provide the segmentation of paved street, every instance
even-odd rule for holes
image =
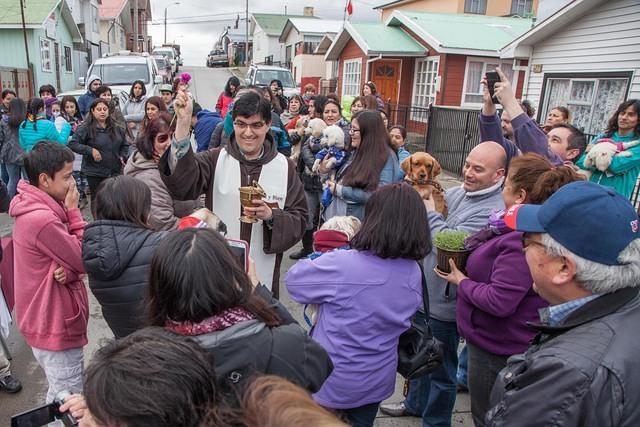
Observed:
[[[12,371],[23,383],[23,391],[16,395],[8,395],[0,392],[0,426],[9,425],[9,419],[11,415],[37,405],[44,400],[46,392],[46,381],[42,371],[37,365],[29,348],[14,327],[8,341],[13,358],[12,365]],[[193,78],[190,89],[196,99],[204,108],[213,110],[218,96],[231,73],[226,69],[209,69],[201,67],[183,69],[191,73]],[[89,345],[85,347],[85,361],[89,362],[93,353],[98,349],[103,341],[112,337],[102,317],[99,306],[90,292]],[[457,399],[453,425],[458,426],[473,426],[470,419],[468,395],[462,393]],[[419,418],[390,418],[380,415],[376,422],[377,426],[385,427],[398,426],[421,426]],[[281,285],[282,302],[302,324],[302,311],[300,306],[290,300],[285,287]],[[6,235],[11,233],[12,220],[5,214],[0,214],[0,235]],[[397,401],[401,399],[402,382],[400,378],[397,383],[397,391],[390,401]],[[443,177],[442,182],[445,187],[450,187],[458,183],[453,177]],[[283,274],[294,263],[286,256],[283,265]],[[88,210],[84,213],[88,215]]]

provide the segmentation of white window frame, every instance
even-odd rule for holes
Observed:
[[[52,45],[52,41],[46,38],[40,37],[40,50],[41,70],[44,72],[52,72],[53,68]],[[48,67],[44,66],[48,64]]]
[[[523,17],[529,15],[533,12],[533,0],[512,0],[511,2],[510,15],[517,15]],[[519,9],[523,9],[523,13],[519,13]],[[527,6],[531,6],[528,9]]]
[[[511,61],[505,61],[498,58],[475,57],[467,56],[465,66],[465,70],[460,105],[463,108],[482,108],[482,102],[475,103],[469,102],[465,102],[465,95],[469,94],[474,95],[482,95],[482,92],[476,93],[467,92],[469,67],[469,62],[482,62],[483,66],[481,76],[486,75],[487,65],[505,65],[513,69],[513,65]],[[513,70],[513,80],[511,83],[512,89],[516,90],[518,84],[519,72]],[[483,90],[481,86],[479,90]]]
[[[432,56],[415,60],[414,79],[412,91],[412,100],[411,105],[426,108],[431,104],[436,105],[437,94],[439,90],[439,56]],[[435,67],[433,70],[434,76],[432,81],[421,81],[421,75],[427,76],[430,62]],[[412,111],[410,120],[426,122],[426,115],[417,113]],[[422,63],[424,66],[422,73],[420,70]],[[426,103],[420,100],[426,100]]]
[[[72,46],[66,45],[62,45],[62,50],[63,54],[62,56],[64,60],[64,67],[65,73],[69,74],[73,74],[73,50]],[[68,60],[67,58],[67,54],[66,56],[67,48],[69,53]],[[67,68],[67,60],[70,67],[71,68]]]
[[[488,0],[465,0],[464,2],[463,9],[464,13],[486,15],[486,12]],[[481,8],[484,10],[480,11],[475,11],[472,6],[476,6],[476,8]],[[471,3],[467,9],[467,2]],[[484,6],[483,8],[481,7]]]
[[[543,124],[550,109],[557,105],[549,105],[549,99],[551,95],[551,82],[555,80],[569,80],[569,93],[571,93],[571,89],[573,82],[593,82],[594,84],[590,102],[569,99],[565,105],[568,109],[571,105],[580,106],[589,106],[590,108],[588,123],[589,128],[580,130],[588,134],[598,133],[602,130],[596,130],[592,129],[593,123],[593,118],[595,110],[596,98],[599,88],[600,82],[604,80],[626,80],[626,85],[625,96],[632,81],[629,77],[617,76],[607,76],[581,77],[572,78],[568,74],[566,77],[556,76],[545,79],[545,92],[542,96],[543,102],[540,111],[540,120]],[[602,127],[607,127],[605,122]],[[623,102],[626,98],[626,95],[622,100]]]
[[[342,98],[346,95],[355,96],[360,96],[360,91],[362,75],[362,58],[356,58],[354,59],[345,60],[343,64],[342,87]],[[347,92],[347,87],[351,88],[356,87],[355,93]],[[347,71],[350,66],[355,66],[352,70]],[[347,75],[355,77],[353,78],[347,79]]]

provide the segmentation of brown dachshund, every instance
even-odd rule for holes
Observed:
[[[402,162],[401,167],[405,174],[404,180],[411,184],[416,191],[420,194],[423,199],[433,198],[436,211],[440,212],[446,219],[448,211],[444,195],[444,189],[436,179],[441,172],[441,167],[437,160],[426,152],[418,152],[413,154]]]

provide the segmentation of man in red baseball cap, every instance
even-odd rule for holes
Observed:
[[[552,305],[540,312],[541,322],[530,326],[539,332],[525,354],[512,356],[496,380],[491,397],[493,408],[486,416],[486,426],[526,426],[559,425],[564,427],[589,425],[598,426],[640,425],[640,383],[634,373],[640,371],[640,342],[633,326],[640,324],[640,237],[637,214],[630,202],[613,189],[582,181],[565,185],[542,205],[516,205],[504,216],[508,227],[523,232],[523,249],[534,280],[534,290]]]

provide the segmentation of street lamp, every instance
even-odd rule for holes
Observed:
[[[165,7],[164,12],[164,44],[168,43],[167,42],[167,8],[173,5],[178,5],[181,3],[179,2],[173,2]]]

